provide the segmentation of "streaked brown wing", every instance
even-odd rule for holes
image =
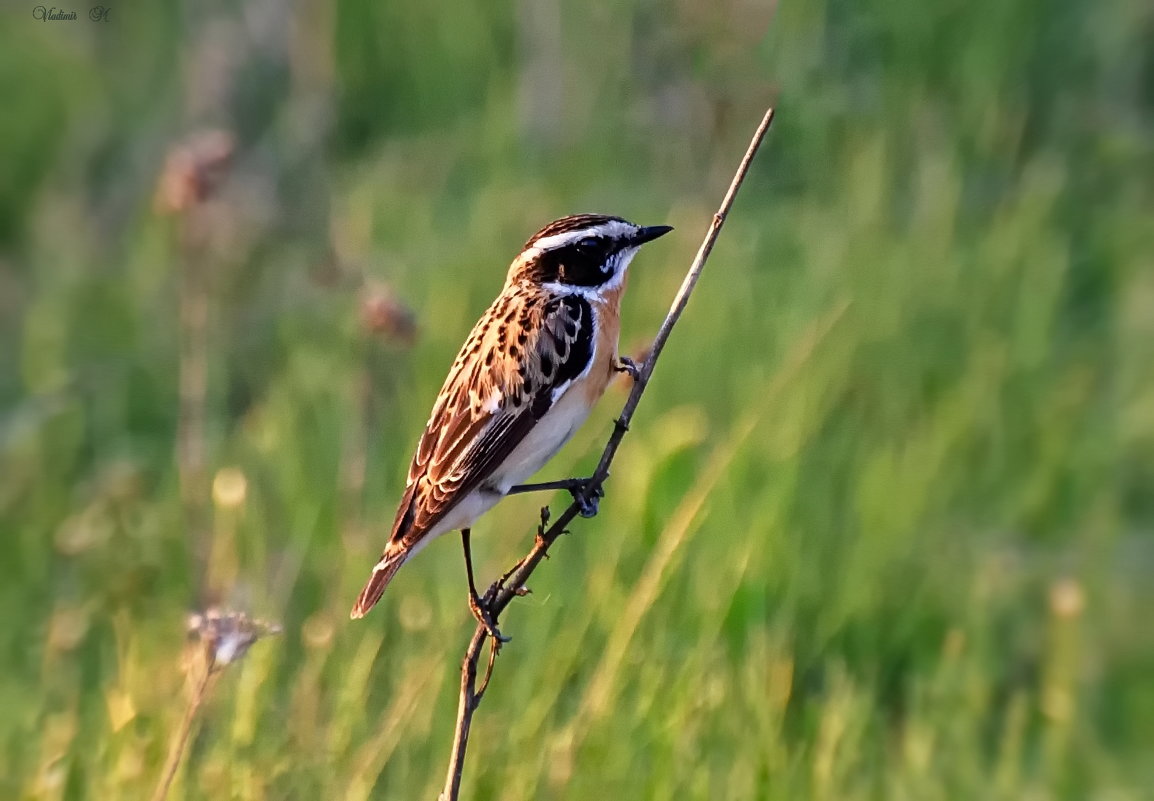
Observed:
[[[447,379],[420,440],[410,468],[406,490],[394,524],[390,545],[410,547],[434,526],[464,497],[482,484],[527,435],[574,379],[581,375],[592,360],[595,338],[593,312],[589,302],[579,296],[523,298],[503,295],[486,313],[466,342]]]

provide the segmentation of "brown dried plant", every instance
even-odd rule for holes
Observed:
[[[253,618],[241,612],[210,609],[203,613],[194,613],[188,617],[188,633],[190,637],[189,658],[186,663],[188,677],[192,685],[192,692],[183,717],[171,740],[168,755],[157,786],[152,796],[152,801],[162,801],[166,799],[177,771],[183,759],[189,739],[200,711],[208,697],[214,679],[229,666],[242,660],[251,646],[261,638],[282,632],[280,625]]]

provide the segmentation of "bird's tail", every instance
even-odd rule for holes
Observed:
[[[358,619],[362,617],[377,604],[390,581],[405,561],[407,555],[405,551],[400,550],[390,553],[387,549],[374,567],[371,577],[362,590],[350,614],[350,619]]]

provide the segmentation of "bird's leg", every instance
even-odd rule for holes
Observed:
[[[506,495],[519,494],[541,491],[548,491],[562,489],[572,492],[576,489],[582,489],[589,479],[575,478],[565,479],[529,484],[516,485],[510,488]]]
[[[579,512],[582,517],[591,518],[598,514],[599,499],[604,496],[604,490],[599,486],[586,498],[586,491],[591,479],[587,478],[572,478],[531,484],[515,485],[505,494],[510,495],[531,492],[563,489],[568,491],[579,506]]]
[[[469,606],[472,613],[479,623],[484,626],[498,648],[501,643],[508,642],[509,638],[502,635],[496,625],[487,606],[478,594],[475,584],[471,555],[470,534],[470,529],[466,528],[461,530],[461,536],[467,574],[469,593]]]
[[[614,371],[628,373],[634,381],[639,380],[644,363],[639,364],[627,356],[619,356],[613,367]]]

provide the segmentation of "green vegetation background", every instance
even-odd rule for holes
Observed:
[[[470,629],[458,543],[445,537],[408,565],[370,618],[350,624],[346,613],[384,539],[414,441],[455,347],[500,285],[509,259],[537,226],[567,212],[597,210],[678,229],[638,257],[625,307],[625,349],[639,351],[661,318],[763,107],[776,98],[780,115],[626,441],[598,518],[576,524],[501,623],[512,636],[475,725],[465,785],[470,799],[1154,799],[1154,7],[1140,0],[822,1],[445,3],[114,3],[107,21],[42,22],[13,1],[0,14],[0,798],[133,800],[150,794],[188,696],[182,665],[185,613],[214,601],[282,622],[285,630],[224,673],[213,689],[170,797],[181,799],[434,799],[442,779],[455,707],[458,659]],[[167,153],[207,128],[230,132],[237,154],[206,203],[165,215],[154,198]],[[487,518],[475,536],[482,574],[492,577],[529,547],[539,498],[512,498]],[[587,471],[624,394],[615,389],[549,475]],[[410,340],[398,302],[412,310],[418,330]]]

